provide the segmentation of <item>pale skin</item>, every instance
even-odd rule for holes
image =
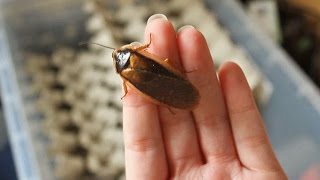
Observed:
[[[149,35],[152,34],[152,42],[147,51],[165,59],[174,66],[186,72],[186,76],[199,90],[201,98],[198,106],[192,111],[173,109],[174,114],[166,107],[156,105],[141,96],[128,86],[128,92],[123,99],[123,121],[126,175],[127,180],[198,179],[204,180],[223,179],[283,180],[287,178],[274,153],[266,132],[262,119],[256,105],[250,89],[242,71],[237,64],[229,62],[222,65],[217,75],[206,41],[201,33],[194,28],[189,26],[184,28],[177,33],[170,22],[164,18],[159,18],[148,21],[145,31],[145,42],[149,43]]]

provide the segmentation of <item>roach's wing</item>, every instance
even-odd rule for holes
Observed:
[[[183,78],[178,78],[174,76],[169,76],[162,74],[151,72],[147,70],[135,69],[127,69],[121,72],[121,76],[126,80],[139,91],[143,94],[147,96],[160,104],[176,108],[183,109],[191,109],[195,107],[198,103],[199,99],[199,94],[196,88],[187,80]]]

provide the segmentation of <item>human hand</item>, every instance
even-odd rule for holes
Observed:
[[[181,67],[187,72],[186,76],[199,90],[201,98],[198,107],[192,111],[174,110],[174,115],[165,107],[157,106],[140,96],[129,88],[127,95],[123,98],[123,120],[125,151],[126,171],[127,179],[147,180],[164,179],[266,179],[288,179],[276,158],[269,141],[260,115],[256,106],[250,89],[241,69],[234,63],[226,63],[221,67],[217,77],[212,58],[203,35],[193,27],[187,26],[176,33],[171,23],[164,16],[157,15],[151,17],[148,21],[145,32],[145,40],[149,43],[149,34],[152,33],[152,42],[148,51],[164,59],[169,58],[170,63],[177,67]]]

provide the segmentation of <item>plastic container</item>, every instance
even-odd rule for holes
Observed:
[[[82,1],[75,0],[73,1],[53,1],[15,1],[2,4],[0,12],[0,72],[2,100],[4,109],[5,119],[7,123],[10,141],[14,156],[18,178],[28,180],[47,179],[45,180],[54,179],[52,168],[52,163],[47,147],[48,140],[43,131],[41,114],[38,113],[34,103],[34,97],[29,95],[30,90],[29,85],[30,80],[27,73],[24,70],[24,60],[23,51],[30,49],[36,49],[42,52],[53,50],[56,44],[68,44],[76,45],[81,41],[87,39],[84,30],[85,15],[82,10]],[[63,35],[69,29],[74,33],[70,36]],[[66,24],[68,25],[66,30]]]
[[[15,168],[13,161],[13,156],[11,152],[11,150],[8,139],[7,130],[5,124],[2,108],[2,105],[0,101],[0,179],[8,179],[13,180],[17,179],[16,175]],[[1,100],[1,96],[0,98]]]
[[[73,0],[65,1],[59,0],[42,2],[36,1],[26,1],[7,3],[0,8],[0,73],[1,91],[6,121],[8,126],[10,143],[12,147],[19,179],[54,179],[52,172],[52,162],[46,148],[48,141],[41,128],[41,115],[37,113],[33,103],[34,97],[28,96],[28,76],[23,70],[24,61],[23,50],[30,49],[38,49],[42,51],[48,51],[61,42],[65,44],[76,44],[87,38],[83,27],[85,16],[81,9],[83,1]],[[320,164],[320,101],[319,92],[313,84],[279,47],[275,45],[267,38],[257,31],[257,28],[252,25],[245,15],[239,4],[232,0],[208,0],[207,7],[215,13],[220,21],[228,29],[233,40],[247,50],[249,54],[272,83],[274,90],[269,103],[263,107],[262,111],[270,138],[282,165],[291,179],[298,179],[308,167],[314,164]],[[66,23],[73,30],[74,34],[68,38],[60,35],[65,32]],[[47,32],[55,38],[39,37],[40,32]],[[38,43],[40,38],[40,43],[34,44],[36,38]]]

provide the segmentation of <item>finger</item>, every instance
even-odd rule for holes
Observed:
[[[254,101],[250,88],[240,67],[233,63],[230,62],[223,65],[219,73],[220,80],[228,110],[235,143],[239,158],[242,164],[249,169],[258,170],[279,170],[281,168],[276,158],[269,141],[260,115]]]
[[[202,161],[201,153],[198,144],[196,132],[191,113],[188,111],[174,110],[174,115],[165,107],[159,107],[159,111],[162,129],[167,155],[170,174],[171,176],[175,176],[181,174],[185,171],[189,170],[194,165],[199,165]],[[163,59],[168,58],[170,63],[176,66],[180,66],[179,56],[177,46],[176,37],[176,33],[171,23],[166,18],[161,15],[155,15],[150,18],[146,27],[145,36],[147,41],[150,33],[152,33],[150,49],[147,51],[163,58]],[[161,17],[154,20],[155,16]]]
[[[167,166],[165,153],[163,141],[158,116],[157,107],[154,105],[146,101],[136,93],[131,90],[130,89],[128,93],[123,100],[123,126],[124,136],[126,168],[126,175],[132,179],[155,179],[161,177],[161,179],[165,179],[167,170]]]
[[[177,50],[176,37],[176,33],[171,23],[164,14],[153,14],[148,20],[148,22],[145,31],[145,42],[149,42],[151,36],[151,43],[147,51],[153,53],[164,60],[167,58],[172,65],[179,68],[181,65],[179,59],[179,55]]]
[[[187,72],[192,72],[187,74],[188,77],[191,81],[199,90],[201,98],[198,107],[193,112],[201,145],[202,150],[206,159],[206,161],[219,163],[234,160],[236,156],[232,138],[231,130],[223,98],[213,62],[205,40],[202,34],[194,28],[190,26],[186,26],[178,34],[178,46],[183,66]]]
[[[165,179],[168,174],[165,149],[161,129],[157,106],[148,101],[136,93],[133,89],[129,89],[127,95],[123,99],[123,123],[126,167],[126,176],[130,179]]]

